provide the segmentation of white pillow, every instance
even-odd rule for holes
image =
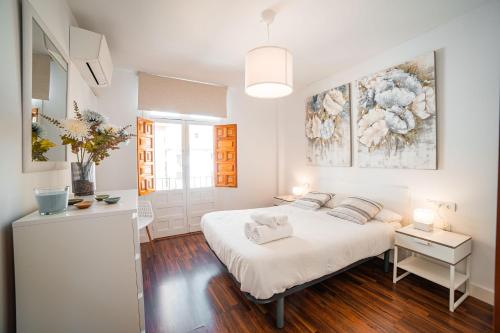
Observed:
[[[403,218],[402,216],[395,212],[386,208],[382,208],[374,217],[374,219],[387,223],[394,222],[402,222]]]
[[[291,204],[301,208],[307,209],[311,209],[316,210],[323,206],[336,195],[332,193],[328,193],[318,192],[312,191],[297,199]]]
[[[382,210],[383,206],[379,203],[369,199],[360,197],[348,197],[342,201],[339,205],[327,212],[327,214],[346,220],[357,223],[361,224],[365,224],[373,218]]]

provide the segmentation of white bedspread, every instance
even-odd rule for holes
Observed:
[[[267,299],[292,287],[315,279],[343,268],[359,260],[380,254],[393,247],[395,229],[401,226],[397,223],[393,224],[372,221],[363,225],[342,220],[326,214],[325,210],[310,211],[288,205],[258,209],[288,215],[288,221],[293,225],[294,236],[261,245],[255,244],[244,236],[244,224],[250,221],[250,214],[256,210],[219,211],[204,215],[201,222],[201,228],[209,245],[228,269],[241,284],[241,290],[249,293],[257,299]]]

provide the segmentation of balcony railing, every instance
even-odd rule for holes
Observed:
[[[160,191],[163,190],[178,190],[183,189],[184,185],[183,178],[155,178],[156,184],[156,189]],[[213,187],[213,176],[201,176],[197,177],[190,177],[190,189]]]

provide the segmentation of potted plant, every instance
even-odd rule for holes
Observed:
[[[127,132],[131,125],[120,127],[115,127],[107,123],[107,118],[95,111],[89,110],[80,111],[76,102],[74,102],[74,108],[75,118],[71,119],[59,120],[43,115],[42,116],[62,131],[60,137],[63,144],[71,146],[71,150],[76,156],[76,162],[71,162],[72,188],[73,193],[78,196],[93,195],[96,187],[95,182],[95,166],[100,164],[103,159],[110,156],[110,151],[118,149],[120,143],[127,142],[134,135]]]

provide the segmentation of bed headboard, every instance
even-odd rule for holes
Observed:
[[[326,192],[332,192],[336,194],[335,199],[337,203],[347,196],[360,196],[375,200],[383,204],[387,208],[392,210],[400,214],[404,217],[404,224],[408,224],[411,219],[411,200],[409,191],[407,187],[403,186],[379,184],[373,183],[367,184],[340,182],[333,182],[330,178],[329,180],[319,181],[319,186],[318,190]]]

